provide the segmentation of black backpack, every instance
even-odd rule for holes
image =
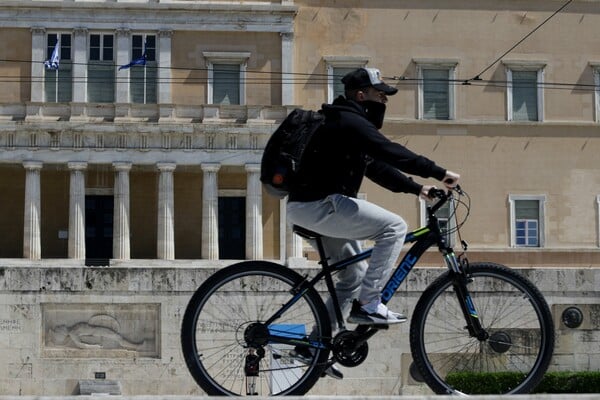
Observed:
[[[307,146],[316,131],[323,125],[325,118],[322,112],[298,109],[294,109],[284,120],[275,131],[267,142],[261,161],[261,175],[260,179],[266,191],[273,196],[281,198],[285,197],[298,182],[298,177],[302,164],[302,157]]]

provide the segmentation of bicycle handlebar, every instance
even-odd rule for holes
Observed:
[[[432,199],[438,198],[439,199],[443,199],[448,197],[449,195],[449,190],[440,189],[435,188],[431,188],[428,192],[428,197]],[[454,188],[450,189],[450,190],[455,191],[460,194],[462,194],[462,190],[460,186],[461,185],[456,185]]]

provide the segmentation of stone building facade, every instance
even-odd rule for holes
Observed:
[[[558,320],[564,306],[577,303],[591,319],[599,302],[594,294],[595,269],[600,263],[600,178],[597,155],[600,151],[600,17],[597,0],[575,0],[514,50],[497,58],[562,6],[557,1],[464,1],[458,7],[442,1],[190,0],[10,0],[0,3],[0,267],[0,346],[19,388],[4,381],[0,394],[68,394],[76,391],[78,382],[105,371],[108,378],[122,377],[124,394],[145,394],[144,373],[178,376],[173,385],[157,384],[157,391],[166,394],[200,393],[185,372],[178,350],[178,321],[186,300],[208,271],[241,259],[272,259],[304,268],[313,255],[307,245],[288,231],[284,202],[262,192],[258,174],[262,150],[275,126],[295,107],[316,108],[340,94],[339,77],[351,68],[376,66],[400,92],[389,101],[384,130],[389,137],[463,175],[462,183],[473,199],[470,220],[462,231],[474,260],[491,260],[513,266],[555,271],[570,268],[585,287],[553,285],[554,271],[544,281]],[[117,345],[99,350],[65,349],[57,345],[61,325],[74,326],[79,323],[118,332]],[[556,369],[598,368],[598,350],[576,344],[574,336],[597,344],[597,321],[585,325],[589,335],[564,333]],[[360,194],[404,216],[412,229],[424,224],[424,204],[414,197],[393,195],[366,181]],[[378,386],[382,394],[399,392],[392,382],[406,372],[404,361],[397,370],[373,368],[386,383]],[[44,67],[56,48],[59,54],[59,70]],[[365,382],[351,373],[353,393],[359,393]],[[434,252],[425,257],[429,267],[442,265]],[[49,378],[59,361],[68,366],[54,379]],[[145,66],[118,68],[144,56]],[[589,354],[585,363],[571,354]],[[131,373],[139,363],[148,368]]]

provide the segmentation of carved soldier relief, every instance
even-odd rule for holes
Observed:
[[[42,346],[44,356],[51,358],[58,357],[123,358],[138,357],[147,357],[156,358],[160,356],[160,326],[159,322],[160,308],[159,304],[42,304],[43,331]]]

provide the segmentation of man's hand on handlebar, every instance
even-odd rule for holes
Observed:
[[[446,175],[442,181],[446,187],[446,188],[451,189],[457,186],[460,178],[460,175],[454,172],[450,171],[446,171]]]
[[[446,190],[438,189],[437,187],[429,185],[424,185],[421,190],[419,197],[423,199],[424,200],[428,201],[438,197],[446,193]]]

